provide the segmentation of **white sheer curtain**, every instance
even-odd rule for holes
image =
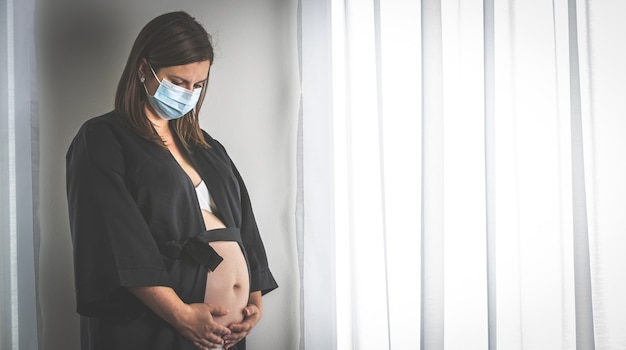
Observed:
[[[38,223],[38,173],[39,163],[38,120],[34,50],[34,0],[1,0],[0,5],[0,278],[0,350],[33,350],[39,348],[38,300],[36,296],[39,228]]]
[[[300,54],[302,93],[299,138],[298,234],[301,282],[301,350],[346,349],[626,349],[626,305],[626,143],[626,44],[626,2],[619,0],[594,1],[558,0],[300,0]]]

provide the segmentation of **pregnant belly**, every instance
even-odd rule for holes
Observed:
[[[224,316],[214,316],[215,321],[223,325],[227,326],[233,323],[240,323],[243,319],[243,310],[247,305],[249,297],[249,280],[248,271],[245,259],[238,243],[230,241],[218,241],[209,243],[213,248],[224,259],[214,271],[208,273],[204,303],[222,306],[230,311]]]
[[[214,317],[215,321],[225,326],[235,323],[240,323],[243,319],[243,310],[247,305],[249,297],[249,278],[247,265],[242,251],[238,243],[233,241],[216,241],[208,244],[224,259],[216,269],[208,273],[204,302],[226,308],[230,312],[223,316]],[[206,230],[218,229],[226,226],[213,214],[205,210],[202,210]]]

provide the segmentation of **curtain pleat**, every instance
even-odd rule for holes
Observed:
[[[329,87],[332,83],[331,77],[330,24],[330,1],[303,1],[299,3],[301,20],[300,29],[300,58],[302,86],[299,126],[297,229],[297,238],[301,287],[301,313],[308,316],[302,318],[301,331],[301,349],[336,349],[336,325],[335,244],[333,186],[334,169],[333,164],[334,157],[332,148],[332,96]],[[315,66],[317,70],[311,71],[304,67]]]
[[[485,112],[485,92],[483,34],[483,3],[476,1],[471,2],[441,1],[443,102],[442,115],[442,159],[443,163],[441,184],[443,191],[443,228],[441,234],[443,238],[443,266],[444,348],[467,347],[485,349],[488,345],[488,321],[486,209]]]
[[[585,184],[591,272],[591,301],[593,308],[593,322],[595,349],[615,349],[626,348],[626,337],[623,331],[626,327],[626,285],[621,277],[626,271],[626,234],[626,221],[623,214],[626,209],[626,159],[623,154],[626,147],[626,105],[621,97],[626,95],[626,86],[622,83],[626,78],[626,68],[622,63],[626,58],[626,47],[615,40],[617,35],[623,36],[626,32],[626,22],[622,19],[626,13],[626,3],[617,1],[577,1],[577,14],[579,30],[578,38],[580,66],[583,148],[585,167]]]
[[[496,214],[495,191],[495,86],[495,7],[494,0],[485,0],[483,4],[483,36],[484,46],[483,50],[484,72],[484,124],[485,142],[484,146],[485,152],[485,189],[486,231],[487,288],[488,342],[488,350],[497,350],[497,305],[496,300],[497,296],[496,283],[496,237],[495,224]]]
[[[574,260],[575,293],[576,311],[576,350],[595,350],[593,318],[591,273],[587,211],[587,206],[583,138],[580,69],[579,58],[577,4],[576,0],[568,0],[570,76],[570,96],[571,126],[572,178],[573,226]]]
[[[444,249],[443,222],[444,218],[443,195],[443,166],[443,65],[442,40],[441,0],[424,0],[421,7],[422,39],[422,165],[421,262],[422,273],[421,336],[421,349],[444,350]]]
[[[386,251],[386,277],[388,301],[388,315],[389,349],[400,348],[418,349],[420,345],[421,309],[421,244],[422,172],[421,168],[422,140],[422,102],[422,79],[421,24],[414,19],[422,17],[420,3],[410,0],[380,1],[379,11],[380,35],[380,74],[379,95],[382,154],[384,201],[384,219]]]

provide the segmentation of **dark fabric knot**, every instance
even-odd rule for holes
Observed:
[[[201,240],[193,236],[183,247],[183,251],[195,261],[199,264],[205,267],[211,271],[214,271],[217,266],[224,260],[208,243]]]
[[[223,260],[223,259],[209,244],[196,237],[193,237],[187,240],[179,241],[175,240],[166,242],[158,245],[161,253],[173,259],[180,259],[182,255],[189,257],[195,262],[213,272]]]

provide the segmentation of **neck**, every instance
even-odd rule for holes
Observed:
[[[146,106],[145,113],[150,122],[154,128],[160,136],[166,136],[171,134],[168,121],[160,117],[153,112]]]

